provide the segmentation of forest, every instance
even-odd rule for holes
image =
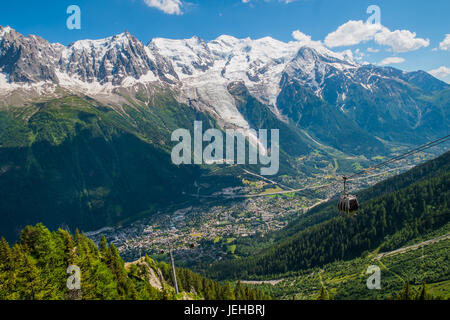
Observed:
[[[271,299],[267,295],[239,283],[235,286],[228,283],[222,284],[194,273],[187,269],[177,269],[177,275],[180,292],[177,296],[173,287],[173,279],[170,268],[167,264],[156,262],[147,256],[139,263],[127,267],[114,244],[108,244],[104,236],[98,246],[90,239],[78,231],[72,236],[67,231],[60,229],[52,233],[40,223],[35,226],[26,226],[21,233],[19,242],[11,246],[3,237],[0,241],[0,300],[158,300],[204,299],[211,300],[235,300]],[[81,273],[80,289],[68,290],[67,281],[70,275],[67,271],[68,266],[79,266]],[[161,274],[162,289],[152,287],[148,267],[152,268],[155,274]]]
[[[361,197],[362,205],[357,215],[350,218],[331,214],[336,211],[334,203],[330,203],[300,219],[281,232],[285,237],[278,235],[272,236],[279,239],[273,246],[264,247],[257,253],[244,258],[219,263],[207,272],[208,276],[218,279],[252,279],[267,278],[317,266],[339,260],[349,260],[360,256],[369,250],[373,250],[379,247],[379,251],[388,251],[398,248],[412,239],[420,235],[442,227],[450,221],[448,201],[450,197],[450,176],[449,163],[450,152],[432,161],[382,183],[362,193]]]

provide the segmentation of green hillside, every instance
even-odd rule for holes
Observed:
[[[69,96],[20,108],[12,108],[0,112],[0,193],[2,197],[0,204],[0,234],[11,240],[16,240],[23,227],[41,222],[53,229],[63,226],[91,230],[123,222],[142,213],[150,214],[160,207],[185,200],[183,192],[192,193],[194,182],[206,170],[196,166],[173,166],[170,155],[172,131],[180,127],[191,129],[195,120],[202,120],[205,128],[216,126],[213,120],[189,107],[177,103],[169,93],[161,92],[146,105],[124,104],[122,113],[100,105],[95,101],[86,97]],[[238,181],[228,177],[224,183],[221,177],[215,177],[215,186],[232,185]]]
[[[380,258],[376,252],[372,252],[361,257],[347,261],[339,261],[314,268],[300,271],[293,275],[288,276],[274,286],[267,284],[254,286],[275,298],[284,299],[316,299],[320,290],[323,285],[332,298],[337,300],[346,299],[396,299],[407,283],[410,285],[412,293],[411,299],[421,291],[424,282],[428,299],[450,299],[450,271],[448,263],[450,256],[450,238],[445,239],[416,249],[412,249],[403,253],[394,254]],[[381,270],[381,290],[367,290],[366,282],[370,274],[366,274],[368,266],[377,265]],[[446,231],[450,235],[450,224],[447,224]]]
[[[385,251],[393,250],[424,234],[443,227],[450,221],[448,202],[450,198],[450,152],[440,157],[399,176],[386,181],[361,193],[361,208],[358,215],[353,218],[344,218],[337,215],[334,201],[321,207],[296,221],[271,239],[278,239],[275,244],[247,257],[217,264],[214,268],[208,271],[208,275],[221,279],[234,279],[273,278],[287,273],[321,266],[336,261],[353,259],[378,248]]]
[[[60,97],[20,106],[4,106],[0,112],[0,200],[0,234],[12,241],[17,239],[23,227],[41,222],[52,229],[66,226],[72,229],[94,230],[109,226],[120,225],[174,205],[189,204],[193,199],[187,195],[197,193],[195,182],[211,186],[205,192],[212,194],[225,188],[243,185],[240,175],[244,167],[257,172],[262,165],[247,165],[242,168],[221,166],[223,170],[216,170],[219,166],[173,165],[171,159],[171,151],[175,143],[170,140],[173,130],[185,128],[192,132],[194,121],[202,121],[204,130],[219,127],[215,120],[208,114],[176,101],[172,92],[161,90],[148,96],[138,92],[134,98],[124,94],[125,103],[121,105],[106,106],[90,97],[64,94]],[[235,98],[239,109],[253,128],[280,129],[280,170],[273,180],[296,186],[304,179],[313,174],[322,174],[322,169],[317,167],[337,157],[344,159],[348,156],[329,147],[319,146],[297,127],[279,120],[268,108],[250,95],[245,87],[237,84],[229,89]],[[304,161],[297,160],[304,157],[309,158]],[[354,161],[368,162],[359,158]],[[345,160],[350,164],[354,160]]]
[[[114,244],[108,245],[104,237],[98,247],[82,233],[76,232],[72,237],[67,231],[60,229],[55,232],[51,232],[41,224],[34,226],[28,226],[21,231],[20,242],[10,247],[3,237],[0,241],[0,300],[58,300],[73,299],[96,300],[149,300],[202,299],[213,300],[218,299],[235,300],[270,299],[267,295],[243,285],[233,286],[229,283],[221,284],[196,274],[187,269],[177,269],[178,286],[181,292],[176,296],[170,267],[166,264],[156,262],[147,256],[134,263],[125,264]],[[68,290],[67,281],[70,275],[66,271],[68,267],[73,265],[78,266],[81,272],[81,290]]]

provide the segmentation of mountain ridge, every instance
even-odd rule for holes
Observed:
[[[293,115],[278,105],[284,88],[290,84],[299,84],[311,98],[324,101],[337,109],[338,113],[350,119],[365,132],[386,140],[410,142],[405,134],[401,135],[392,132],[393,125],[399,127],[413,137],[412,141],[420,138],[430,126],[429,122],[437,120],[435,114],[446,114],[441,108],[421,101],[421,95],[432,95],[450,87],[445,83],[424,72],[418,71],[410,73],[389,67],[381,67],[356,63],[348,52],[337,53],[318,45],[307,46],[297,41],[283,42],[269,37],[253,40],[249,38],[239,39],[224,35],[208,42],[198,37],[182,40],[155,38],[146,45],[127,32],[99,40],[79,40],[67,46],[49,42],[37,36],[31,35],[26,37],[8,27],[0,27],[0,96],[10,97],[18,90],[31,90],[33,99],[39,96],[57,94],[59,86],[73,93],[84,94],[108,104],[119,105],[125,103],[124,95],[133,97],[140,91],[149,98],[158,87],[173,90],[178,101],[209,113],[218,120],[223,128],[237,126],[247,132],[251,127],[239,111],[228,89],[230,82],[242,81],[251,95],[267,106],[281,121],[289,121]],[[437,127],[439,131],[445,131],[449,127],[441,120]],[[426,118],[430,113],[433,120]]]
[[[193,192],[195,182],[206,177],[211,193],[242,184],[236,172],[208,176],[209,167],[192,166],[178,167],[170,162],[171,133],[178,128],[192,130],[194,121],[204,121],[204,128],[242,129],[247,133],[260,129],[280,129],[280,172],[273,178],[298,185],[313,174],[322,174],[337,156],[365,165],[372,157],[389,155],[397,147],[403,148],[448,133],[450,121],[449,86],[423,73],[408,73],[392,68],[356,64],[347,53],[335,53],[323,47],[305,48],[298,42],[285,43],[268,37],[255,40],[222,36],[208,42],[196,37],[185,40],[154,39],[147,46],[127,32],[101,40],[81,40],[67,46],[52,44],[37,36],[24,36],[9,28],[0,27],[0,169],[0,189],[6,200],[0,203],[3,212],[1,230],[12,239],[23,226],[41,221],[53,228],[65,223],[87,229],[97,229],[157,211],[159,205],[172,199],[180,201]],[[302,162],[305,156],[314,160]]]

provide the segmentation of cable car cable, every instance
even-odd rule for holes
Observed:
[[[357,212],[359,208],[359,203],[357,197],[346,192],[346,185],[347,181],[359,175],[367,173],[387,165],[396,161],[398,161],[407,157],[414,154],[445,142],[449,139],[450,135],[433,141],[432,141],[424,145],[415,148],[403,154],[397,156],[381,163],[354,174],[348,177],[346,176],[343,177],[344,186],[344,190],[338,202],[338,209],[340,213],[345,215],[350,216]]]
[[[421,146],[415,148],[405,153],[395,157],[376,165],[356,173],[346,178],[350,179],[359,175],[369,172],[386,165],[403,159],[409,156],[438,145],[443,143],[450,139],[450,135],[441,138],[430,142]]]
[[[409,156],[436,146],[450,140],[450,135],[440,138],[422,145],[410,150],[407,152],[400,155],[394,157],[383,162],[348,176],[342,178],[348,181],[360,175],[370,172],[374,170],[403,159]],[[340,181],[330,183],[312,187],[307,187],[299,189],[289,190],[271,193],[252,194],[242,195],[223,195],[224,197],[229,198],[247,198],[263,196],[279,194],[288,193],[297,193],[301,191],[312,190],[316,190],[325,188],[330,187],[343,182]],[[207,195],[203,195],[199,197],[206,198],[215,198],[218,196]]]

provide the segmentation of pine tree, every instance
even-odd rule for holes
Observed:
[[[103,235],[102,234],[101,240],[99,246],[99,250],[102,257],[102,260],[105,261],[106,255],[107,257],[108,249],[108,245],[106,237]]]
[[[109,268],[112,272],[114,276],[117,283],[117,289],[120,297],[124,299],[130,298],[130,295],[135,294],[135,293],[129,281],[127,281],[127,275],[126,271],[124,267],[124,262],[120,256],[118,251],[114,244],[111,244],[108,249],[107,258],[107,264]]]
[[[320,293],[318,297],[318,300],[330,300],[330,297],[328,292],[326,288],[322,285],[322,287]]]
[[[223,300],[235,300],[235,295],[233,291],[233,289],[230,283],[228,282],[227,282],[224,287],[222,296]]]
[[[426,291],[426,285],[425,280],[422,285],[421,289],[417,297],[417,300],[426,300],[428,299],[428,295]]]
[[[412,300],[412,293],[411,288],[409,284],[409,282],[405,282],[403,290],[400,292],[399,299],[400,300]]]
[[[12,255],[16,264],[15,269],[17,270],[16,277],[16,281],[15,285],[20,299],[29,300],[57,299],[58,297],[55,293],[54,287],[48,284],[38,268],[34,259],[28,255],[17,245],[13,247]]]
[[[4,300],[8,298],[10,291],[11,293],[13,279],[12,274],[13,272],[11,264],[11,250],[7,241],[2,237],[0,240],[0,300]]]
[[[235,293],[234,293],[236,300],[243,300],[243,291],[241,283],[241,281],[239,280],[236,285],[235,289]]]
[[[0,265],[6,262],[9,262],[11,251],[8,243],[4,237],[3,236],[0,240]]]

